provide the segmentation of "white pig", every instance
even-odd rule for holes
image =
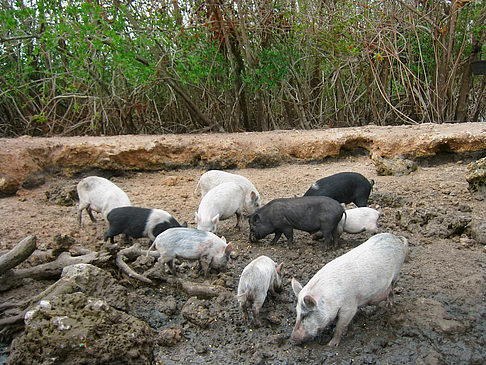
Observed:
[[[205,276],[206,276],[210,268],[221,269],[226,266],[232,249],[232,244],[227,244],[224,237],[220,238],[213,233],[191,228],[178,227],[174,228],[170,228],[159,234],[148,250],[147,255],[154,245],[160,254],[158,261],[161,265],[168,263],[172,272],[175,273],[174,264],[174,259],[179,258],[190,260],[199,260],[200,264]]]
[[[372,233],[376,233],[378,231],[377,222],[381,214],[380,212],[374,209],[367,207],[361,207],[357,208],[351,209],[346,210],[341,220],[338,225],[338,231],[341,235],[343,231],[349,233],[359,233],[364,231],[368,231]]]
[[[243,188],[245,194],[244,205],[244,209],[248,214],[252,214],[255,210],[261,206],[261,198],[259,192],[251,182],[245,177],[240,175],[218,170],[210,170],[203,174],[200,178],[196,186],[195,193],[200,186],[202,198],[214,187],[225,182],[233,182],[239,185]]]
[[[273,294],[282,291],[282,283],[280,274],[283,263],[277,265],[273,260],[266,256],[260,256],[248,264],[244,269],[242,273],[239,281],[237,299],[244,318],[247,323],[249,322],[248,309],[251,307],[255,324],[260,327],[261,323],[259,313],[269,291]]]
[[[334,335],[329,343],[329,346],[338,346],[343,333],[360,306],[371,304],[376,304],[387,298],[387,306],[392,305],[393,285],[397,279],[408,250],[408,241],[403,237],[398,237],[390,233],[382,233],[373,236],[362,244],[328,263],[316,273],[303,288],[300,283],[292,278],[292,287],[298,299],[296,310],[297,314],[296,322],[291,337],[295,343],[300,344],[315,336],[337,318],[337,322]]]
[[[131,206],[131,202],[126,193],[113,183],[105,178],[94,176],[90,176],[81,180],[77,185],[77,190],[79,199],[78,214],[79,224],[81,224],[82,216],[82,212],[85,208],[92,222],[96,220],[91,212],[94,211],[102,213],[104,219],[106,220],[109,212],[115,208],[125,206]]]
[[[216,232],[218,226],[219,220],[223,220],[228,218],[235,214],[237,218],[236,228],[240,227],[241,218],[245,195],[243,188],[239,185],[233,182],[226,182],[216,186],[207,193],[201,200],[198,210],[195,214],[195,221],[198,229],[211,232]]]

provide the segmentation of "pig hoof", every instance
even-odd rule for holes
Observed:
[[[333,347],[338,347],[339,345],[339,340],[332,339],[329,343],[328,346]]]

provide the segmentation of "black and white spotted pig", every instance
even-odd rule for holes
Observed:
[[[115,236],[122,234],[134,238],[148,237],[152,242],[161,233],[169,228],[176,227],[181,227],[181,224],[169,213],[161,209],[153,209],[129,206],[112,209],[107,216],[109,227],[104,236],[105,243],[109,238],[112,244]]]

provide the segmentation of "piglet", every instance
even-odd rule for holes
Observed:
[[[252,214],[257,209],[261,206],[261,198],[258,191],[250,180],[243,176],[219,170],[209,170],[201,176],[196,186],[195,193],[200,186],[202,198],[213,188],[225,182],[234,182],[242,188],[244,192],[244,203],[243,207],[248,214]]]
[[[347,204],[352,202],[356,204],[357,207],[363,207],[367,206],[370,193],[374,182],[373,180],[369,181],[361,174],[353,172],[342,172],[321,179],[315,182],[306,192],[303,196],[326,196],[332,198],[341,203]]]
[[[237,220],[236,227],[240,227],[241,218],[245,197],[245,192],[241,186],[233,182],[224,182],[211,189],[201,200],[198,210],[195,214],[195,220],[198,229],[215,233],[216,231],[220,220],[229,219],[232,215],[236,215]]]
[[[126,193],[113,183],[105,178],[94,176],[90,176],[81,180],[77,185],[77,190],[79,199],[78,214],[79,223],[81,226],[82,212],[85,208],[92,222],[95,221],[92,211],[101,212],[105,221],[110,211],[115,208],[125,206],[131,206],[131,202]]]
[[[237,299],[245,321],[249,323],[248,309],[251,308],[254,321],[257,326],[261,326],[261,322],[259,317],[259,313],[269,291],[273,294],[282,291],[282,281],[280,275],[283,263],[277,265],[273,260],[266,256],[260,256],[252,261],[244,268],[239,281]]]
[[[220,238],[213,233],[191,228],[178,227],[176,228],[170,228],[158,235],[150,247],[147,253],[155,246],[160,255],[158,261],[161,265],[168,263],[172,273],[175,273],[174,263],[174,259],[179,258],[189,260],[199,260],[200,264],[205,276],[206,276],[211,268],[218,270],[225,268],[228,262],[229,256],[232,249],[232,244],[227,244],[224,237]]]
[[[148,237],[153,242],[156,236],[169,228],[176,227],[181,227],[178,221],[171,215],[167,212],[161,209],[153,209],[129,206],[112,209],[107,216],[109,227],[104,236],[105,243],[109,238],[114,244],[114,236],[121,234],[134,238]]]
[[[341,220],[338,225],[339,234],[342,234],[343,231],[349,233],[354,234],[359,233],[364,231],[368,231],[372,233],[377,233],[378,229],[377,222],[381,214],[380,212],[374,209],[367,207],[360,207],[346,210]]]
[[[314,337],[332,323],[337,316],[337,322],[334,335],[329,343],[329,346],[338,346],[342,335],[356,313],[359,307],[371,304],[376,304],[383,300],[387,299],[387,306],[392,305],[393,285],[398,277],[402,265],[407,255],[408,249],[408,241],[403,237],[398,237],[390,233],[382,233],[373,236],[362,244],[328,263],[316,273],[304,287],[296,280],[292,278],[292,287],[297,299],[297,314],[296,323],[292,332],[291,338],[296,344],[300,344]]]

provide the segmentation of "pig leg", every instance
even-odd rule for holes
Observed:
[[[240,310],[241,310],[244,321],[248,324],[249,323],[249,319],[248,310],[247,302],[246,301],[242,303],[240,303]]]
[[[201,256],[200,261],[201,268],[205,277],[207,277],[209,272],[211,260],[210,260],[206,257],[202,257]]]
[[[286,227],[283,232],[284,234],[287,239],[287,243],[288,247],[292,247],[293,243],[293,229],[290,227]]]
[[[260,302],[254,301],[252,307],[252,312],[255,324],[257,327],[261,327],[262,323],[261,322],[259,314],[261,308],[263,304],[264,303]]]
[[[271,245],[277,244],[276,243],[281,236],[282,234],[282,232],[278,231],[274,233],[276,234],[275,235],[272,241],[271,240]]]
[[[240,225],[242,217],[242,214],[239,212],[234,213],[236,214],[237,222],[235,227],[239,229],[240,229],[241,225]]]
[[[87,209],[86,210],[92,222],[95,222],[96,220],[92,213],[92,210],[90,206],[89,206],[85,208]]]
[[[356,313],[358,308],[357,306],[347,308],[343,307],[339,310],[338,319],[335,330],[334,335],[328,345],[330,346],[337,347],[344,332]]]

